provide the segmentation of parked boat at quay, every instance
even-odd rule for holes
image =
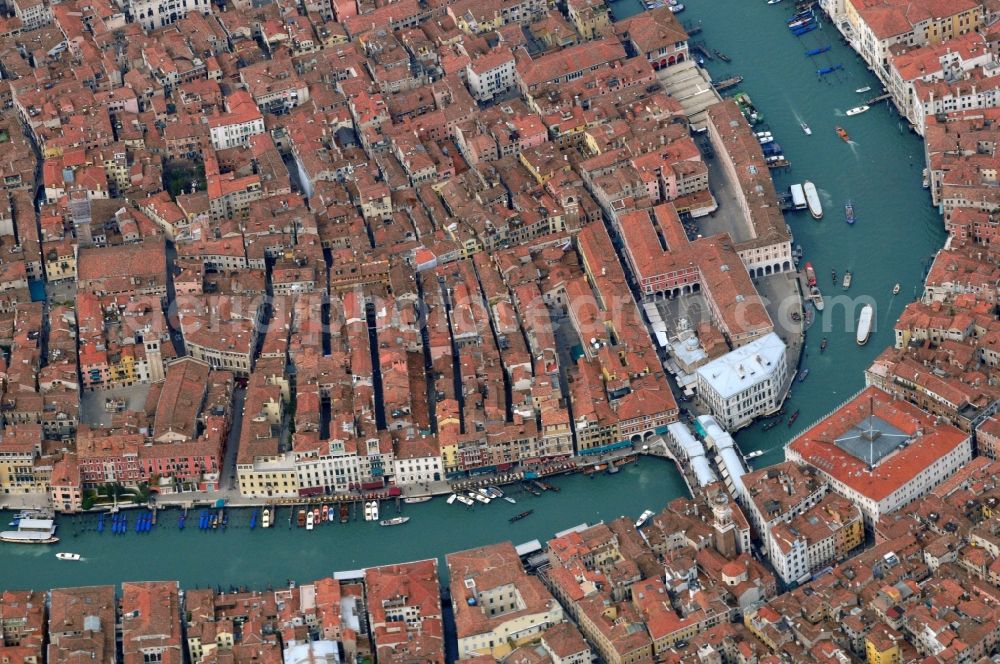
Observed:
[[[733,76],[714,83],[713,85],[717,91],[721,92],[732,88],[740,84],[744,80],[742,76],[738,75]]]
[[[817,311],[823,311],[825,306],[824,300],[820,290],[817,285],[810,288],[810,299],[813,303]]]
[[[418,497],[408,497],[403,499],[403,502],[407,504],[417,504],[427,502],[432,500],[433,496],[420,496]]]
[[[652,510],[646,509],[640,516],[635,523],[635,526],[637,529],[643,527],[652,516],[656,513]]]
[[[814,184],[810,181],[803,182],[803,188],[810,213],[814,219],[818,220],[823,217],[823,211],[818,192]]]
[[[810,262],[807,262],[805,266],[806,275],[807,279],[807,285],[811,287],[816,285],[816,279],[814,270]]]
[[[55,536],[56,526],[53,519],[23,518],[18,521],[17,530],[0,532],[0,541],[4,542],[22,544],[49,544],[58,542],[59,538]]]

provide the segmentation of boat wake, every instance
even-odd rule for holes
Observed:
[[[846,116],[845,112],[838,108],[833,108],[835,117],[846,117]]]

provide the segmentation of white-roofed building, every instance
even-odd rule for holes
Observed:
[[[774,412],[780,407],[783,383],[787,372],[785,343],[775,333],[771,332],[700,367],[697,372],[697,383],[699,398],[711,411],[720,424],[728,430],[733,431],[749,423],[756,417]]]

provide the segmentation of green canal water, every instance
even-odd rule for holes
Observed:
[[[661,508],[670,500],[687,492],[673,464],[657,458],[644,458],[613,475],[557,477],[549,481],[561,491],[546,492],[537,497],[513,487],[507,494],[517,499],[517,505],[501,500],[469,509],[457,503],[449,506],[441,496],[424,504],[402,505],[402,514],[412,518],[407,524],[387,528],[358,519],[347,524],[325,524],[310,532],[288,523],[292,507],[280,507],[276,525],[268,530],[249,529],[250,510],[232,509],[226,530],[202,531],[197,528],[199,510],[191,510],[185,530],[178,530],[179,510],[161,510],[157,525],[149,533],[135,534],[136,513],[129,513],[129,531],[124,535],[96,532],[97,516],[59,518],[58,536],[62,539],[56,546],[0,545],[0,588],[39,588],[111,583],[133,580],[180,580],[185,587],[242,585],[259,588],[282,585],[289,579],[305,582],[340,571],[381,564],[438,557],[450,552],[506,540],[519,544],[536,538],[544,542],[556,532],[586,522],[609,521],[624,514],[635,520],[645,508]],[[85,559],[79,562],[58,561],[53,555],[59,550],[80,553]],[[511,525],[507,519],[525,510],[534,510],[532,515]],[[381,518],[396,515],[395,504],[383,503]],[[4,527],[10,513],[4,513]]]
[[[801,38],[793,37],[784,26],[790,3],[768,6],[761,0],[687,0],[683,21],[700,21],[704,32],[694,38],[731,56],[731,65],[714,60],[707,65],[716,80],[738,73],[746,77],[742,87],[758,106],[793,168],[775,177],[779,190],[808,179],[818,186],[827,216],[818,223],[801,211],[787,216],[797,242],[815,268],[828,305],[808,334],[803,366],[810,368],[809,379],[795,386],[788,411],[801,410],[796,425],[762,432],[759,425],[736,436],[744,451],[765,450],[757,465],[781,461],[781,447],[790,437],[862,387],[864,367],[892,340],[892,324],[906,303],[918,292],[925,267],[946,236],[921,184],[922,148],[918,138],[900,129],[898,117],[883,104],[856,118],[842,114],[879,90],[875,80],[829,24]],[[59,519],[62,542],[55,547],[0,546],[0,588],[42,588],[147,579],[177,579],[187,586],[222,585],[277,586],[292,578],[304,582],[339,570],[430,557],[502,540],[548,539],[557,530],[627,514],[634,519],[645,508],[658,508],[685,491],[681,480],[670,463],[645,458],[614,476],[558,478],[559,494],[516,494],[517,506],[501,501],[471,510],[439,500],[403,508],[411,522],[391,529],[363,522],[326,525],[312,532],[288,526],[289,507],[281,510],[276,527],[266,531],[248,529],[249,511],[234,511],[227,531],[206,532],[177,529],[177,512],[162,512],[160,524],[149,534],[134,534],[134,516],[127,536],[96,533],[96,517]],[[855,306],[833,301],[842,290],[830,282],[830,269],[854,271],[850,298],[869,297],[876,307],[876,328],[867,346],[858,348],[854,339]],[[619,18],[641,10],[636,0],[617,0],[612,7]],[[843,203],[853,200],[859,221],[851,228],[844,222]],[[56,561],[55,551],[79,552],[86,559],[78,563]],[[816,68],[840,63],[845,70],[818,80]],[[805,50],[830,43],[833,50],[816,58],[806,58]],[[852,144],[845,144],[834,134],[839,123],[851,134]],[[535,514],[511,525],[508,517],[531,508]],[[812,136],[804,135],[798,124],[803,120],[812,127]],[[867,95],[854,94],[854,89],[867,85],[874,87]],[[818,349],[822,336],[830,340],[825,354]],[[899,281],[902,294],[892,298],[891,288]]]
[[[690,39],[730,56],[731,64],[715,58],[705,63],[715,81],[742,74],[744,81],[737,89],[749,94],[792,167],[774,175],[777,189],[786,192],[791,184],[810,180],[819,188],[825,218],[815,222],[806,210],[785,215],[806,260],[813,265],[827,305],[808,332],[801,366],[810,368],[808,379],[793,386],[787,412],[801,411],[792,428],[783,424],[765,433],[760,424],[736,434],[737,442],[744,451],[762,450],[766,453],[752,462],[759,466],[781,462],[783,443],[863,387],[865,367],[893,340],[892,326],[907,303],[920,293],[925,268],[946,238],[941,218],[931,206],[929,193],[922,189],[923,147],[920,138],[908,131],[886,101],[859,116],[845,117],[844,112],[881,92],[878,81],[824,17],[821,28],[798,38],[792,35],[785,24],[795,7],[791,1],[768,6],[764,0],[683,0],[687,9],[678,16],[687,26],[700,25],[704,31]],[[855,320],[866,300],[875,306],[875,328],[866,347],[856,346]],[[642,10],[637,0],[616,0],[611,7],[619,20]],[[852,226],[845,224],[844,203],[851,199],[858,221]],[[845,293],[839,284],[846,269],[854,273],[851,288]],[[819,78],[817,69],[842,64],[843,70]],[[809,58],[805,51],[829,44],[831,51]],[[838,124],[848,131],[852,143],[846,144],[835,134]],[[813,132],[807,137],[799,125],[804,120]],[[822,337],[828,338],[828,347],[822,354],[819,347]],[[896,282],[902,285],[899,296],[891,296]],[[856,88],[872,86],[869,93],[856,94]],[[839,273],[836,286],[831,279],[831,269]]]

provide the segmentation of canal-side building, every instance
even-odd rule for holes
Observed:
[[[407,664],[418,661],[424,664],[445,664],[444,631],[437,568],[437,559],[365,569],[364,573],[369,627],[380,664]]]
[[[48,643],[46,651],[46,661],[52,664],[67,664],[78,660],[80,653],[84,653],[95,664],[116,664],[118,660],[115,640],[117,619],[117,605],[114,586],[107,585],[85,587],[52,589],[49,596]]]
[[[123,664],[147,664],[152,661],[168,664],[181,664],[184,658],[182,650],[181,615],[181,605],[178,582],[128,582],[122,584],[121,613],[121,645],[123,656]]]
[[[934,0],[843,0],[843,16],[834,16],[835,21],[847,37],[850,44],[883,81],[887,80],[890,49],[895,46],[913,47],[940,43],[979,29],[983,24],[983,4],[975,0],[950,0],[946,2]]]
[[[832,490],[849,499],[861,509],[869,527],[883,515],[896,511],[929,492],[954,473],[972,458],[971,436],[949,424],[940,423],[928,413],[875,387],[868,387],[787,444],[785,450],[787,460],[813,465],[819,478],[828,482]]]
[[[789,232],[782,213],[776,190],[759,142],[735,101],[728,99],[708,107],[708,134],[718,162],[722,167],[728,180],[736,185],[737,200],[746,223],[752,230],[752,238],[735,243],[735,247],[750,276],[757,277],[794,270]]]
[[[696,376],[699,399],[727,430],[734,431],[752,422],[756,418],[779,410],[784,397],[784,386],[788,379],[785,345],[773,331],[697,368]]]
[[[564,620],[563,609],[537,577],[526,574],[513,544],[507,542],[446,555],[455,615],[459,655],[463,658],[475,655],[488,655],[499,660],[521,645],[537,640],[542,632]]]

